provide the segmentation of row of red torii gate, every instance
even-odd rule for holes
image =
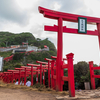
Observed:
[[[2,82],[9,83],[11,82],[12,83],[18,79],[18,84],[20,85],[21,80],[23,83],[23,78],[24,80],[24,85],[26,85],[27,77],[29,77],[30,74],[31,76],[31,86],[33,86],[34,82],[33,82],[35,74],[36,76],[36,82],[37,84],[39,80],[40,84],[44,84],[45,86],[45,72],[48,72],[48,87],[50,87],[50,88],[58,90],[56,78],[57,77],[56,70],[57,69],[56,65],[57,61],[56,63],[57,57],[55,56],[51,56],[52,59],[45,58],[45,60],[48,62],[36,61],[36,62],[40,64],[27,64],[27,66],[22,66],[19,68],[15,68],[15,70],[7,70],[7,72],[1,72],[0,75],[0,79],[4,81]],[[63,90],[64,81],[68,81],[69,85],[69,90],[71,91],[71,95],[73,95],[74,97],[75,93],[74,79],[73,58],[74,54],[72,53],[66,55],[67,58],[63,58],[63,62],[65,60],[67,60],[68,64],[66,64],[62,62],[62,71],[67,68],[68,70],[68,76],[64,76],[64,72],[61,77],[62,90],[60,91],[64,91]],[[40,80],[37,79],[41,78],[40,79]]]
[[[6,72],[1,72],[0,75],[0,80],[1,80],[6,83],[14,83],[15,80],[15,83],[18,78],[18,84],[20,85],[21,80],[23,84],[23,81],[25,86],[26,85],[27,77],[29,77],[30,74],[31,76],[31,86],[35,85],[34,84],[34,77],[36,74],[36,83],[40,82],[40,84],[44,84],[45,86],[45,72],[48,72],[48,87],[52,88],[53,89],[58,90],[57,84],[58,84],[56,80],[57,75],[56,72],[57,67],[56,65],[57,61],[57,57],[55,56],[51,56],[52,59],[45,58],[45,60],[48,62],[36,61],[36,62],[40,64],[27,64],[27,66],[22,66],[19,68],[15,68],[15,70],[9,70]],[[63,58],[62,67],[62,71],[64,71],[64,69],[68,69],[65,71],[68,71],[68,76],[64,76],[64,72],[62,72],[63,74],[61,76],[62,91],[61,89],[62,92],[63,90],[64,81],[68,81],[69,95],[69,96],[74,97],[75,95],[75,90],[74,75],[73,58],[74,54],[72,53],[66,55],[66,58]],[[90,61],[89,64],[90,69],[90,73],[91,83],[92,89],[95,89],[95,78],[100,78],[100,75],[94,75],[94,70],[100,70],[100,67],[93,67],[93,61]],[[64,60],[68,61],[67,62],[67,64],[64,63]],[[40,80],[38,80],[39,78],[40,76]],[[24,81],[23,80],[24,78]]]
[[[48,87],[50,87],[57,90],[62,91],[63,89],[63,87],[64,81],[68,81],[69,92],[69,96],[74,97],[75,95],[74,75],[73,64],[73,55],[75,54],[71,53],[66,55],[66,58],[64,58],[62,57],[63,47],[63,32],[66,33],[82,34],[85,35],[93,35],[98,36],[99,42],[99,47],[100,45],[100,18],[91,17],[79,15],[66,13],[56,11],[47,9],[42,7],[39,7],[39,12],[43,14],[44,16],[44,17],[56,20],[58,21],[58,27],[57,25],[51,26],[46,26],[44,27],[45,31],[51,31],[58,32],[57,37],[57,57],[52,56],[51,59],[45,58],[46,61],[48,61],[48,63],[46,62],[37,61],[38,64],[39,62],[39,65],[33,64],[27,64],[27,66],[21,66],[21,68],[15,68],[15,70],[9,70],[6,72],[1,72],[0,74],[0,78],[4,80],[2,81],[9,83],[11,80],[13,84],[13,80],[19,79],[19,85],[20,83],[20,79],[23,78],[24,78],[24,86],[26,82],[26,78],[30,75],[31,75],[31,85],[33,85],[33,76],[36,75],[36,81],[38,84],[38,76],[40,73],[40,84],[42,84],[42,72],[43,74],[43,84],[45,84],[45,73],[48,69]],[[92,89],[95,89],[95,78],[100,78],[100,75],[94,75],[94,70],[100,70],[100,67],[93,67],[93,62],[89,62],[90,69],[90,73]],[[65,26],[63,26],[63,21],[66,21],[78,23],[78,29],[68,28]],[[93,31],[87,30],[87,24],[93,24],[97,25],[97,30]],[[64,69],[67,68],[68,70],[68,76],[64,76]],[[67,64],[65,64],[64,65],[63,60],[67,60]],[[31,67],[28,67],[29,66]],[[35,67],[37,68],[34,68]]]

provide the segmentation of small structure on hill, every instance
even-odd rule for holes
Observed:
[[[45,45],[44,44],[44,49],[43,47],[42,51],[49,51],[49,47]]]
[[[28,42],[22,42],[22,46],[25,47],[23,46],[28,46]]]
[[[19,45],[11,45],[11,48],[19,48],[21,46]]]

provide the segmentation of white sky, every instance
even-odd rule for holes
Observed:
[[[38,6],[41,6],[50,9],[68,13],[83,15],[88,16],[99,17],[100,19],[100,12],[99,14],[100,6],[100,0],[0,0],[0,31],[7,31],[15,33],[27,32],[31,32],[35,37],[43,39],[48,38],[54,43],[57,48],[57,33],[55,32],[45,32],[44,29],[44,25],[52,25],[57,24],[57,21],[50,19],[44,18],[42,14],[40,14],[38,10]],[[79,35],[68,33],[64,33],[63,36],[63,44],[64,42],[63,49],[63,56],[65,59],[65,55],[71,52],[74,53],[74,63],[76,63],[80,61],[95,61],[93,62],[99,65],[100,61],[100,59],[99,54],[100,56],[99,50],[98,37],[94,36],[83,35]],[[77,24],[68,22],[64,22],[63,25],[71,28],[77,28]],[[96,26],[91,25],[87,27],[90,30],[95,30],[96,28]]]

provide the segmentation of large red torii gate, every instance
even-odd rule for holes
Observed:
[[[58,20],[58,26],[54,25],[55,26],[44,26],[45,31],[51,31],[58,32],[57,43],[57,67],[56,72],[57,76],[56,81],[56,86],[58,87],[55,87],[59,89],[57,90],[61,90],[62,86],[60,80],[61,82],[61,75],[63,72],[61,68],[62,64],[62,60],[63,44],[63,34],[61,33],[65,32],[68,33],[82,34],[84,33],[79,33],[78,30],[79,29],[68,28],[65,26],[63,26],[63,21],[78,22],[78,18],[80,17],[82,18],[86,18],[87,20],[87,24],[96,24],[97,26],[97,30],[93,31],[87,30],[86,34],[83,35],[93,35],[98,36],[99,42],[99,48],[100,46],[100,18],[91,17],[79,15],[66,13],[56,11],[47,9],[42,7],[37,8],[39,9],[39,12],[43,14],[45,18],[46,17],[52,19]]]

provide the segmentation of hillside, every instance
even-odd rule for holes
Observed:
[[[17,34],[12,33],[8,32],[0,32],[0,47],[4,47],[12,45],[22,45],[22,42],[27,42],[28,40],[28,44],[31,45],[36,46],[40,48],[43,48],[45,44],[46,45],[50,48],[49,49],[56,52],[56,49],[54,45],[51,41],[47,40],[49,39],[47,38],[43,40],[39,39],[41,38],[36,38],[31,34],[33,33],[25,32]]]
[[[5,72],[8,68],[10,69],[14,69],[16,67],[20,67],[20,65],[26,65],[28,63],[36,63],[36,60],[39,60],[44,61],[44,58],[51,58],[52,54],[54,56],[56,56],[56,49],[53,43],[46,38],[47,39],[41,40],[40,38],[36,38],[31,34],[33,33],[25,32],[17,34],[12,33],[8,32],[0,32],[0,47],[4,47],[12,45],[22,45],[22,42],[27,42],[28,40],[28,44],[33,46],[37,46],[39,48],[43,48],[45,44],[46,45],[49,47],[49,51],[34,52],[30,54],[20,53],[16,53],[13,58],[13,60],[8,62],[4,62],[4,70]],[[4,58],[9,56],[13,54],[12,53],[11,51],[7,52],[0,52],[0,56],[3,56]]]

